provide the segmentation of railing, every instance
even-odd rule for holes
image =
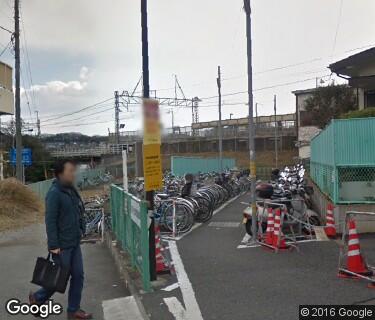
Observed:
[[[74,157],[95,156],[99,156],[107,154],[121,154],[123,150],[127,148],[129,146],[125,144],[115,144],[113,145],[109,145],[90,148],[66,148],[58,150],[54,150],[50,152],[51,156],[54,157]]]
[[[164,130],[162,136],[162,141],[168,141],[202,139],[218,139],[218,132],[217,128],[203,129],[197,129],[195,130],[190,127],[177,127],[173,129],[168,129]],[[223,138],[248,138],[248,127],[228,127],[223,129]],[[120,138],[122,142],[133,143],[143,140],[142,131],[125,131],[120,133]],[[273,137],[275,133],[275,127],[269,126],[256,126],[256,137]],[[292,136],[296,135],[296,130],[295,126],[278,126],[278,136]],[[113,140],[115,136],[112,132],[108,137]]]
[[[104,175],[104,169],[93,169],[78,171],[76,179],[76,185],[80,188],[84,188],[88,186],[94,185],[94,182],[106,182],[101,180]],[[48,180],[41,181],[34,183],[30,184],[27,186],[38,195],[40,199],[44,200],[46,195],[50,188],[54,179],[50,179]]]
[[[151,290],[150,279],[148,230],[148,220],[147,203],[136,198],[119,187],[115,185],[112,185],[110,199],[111,203],[112,225],[112,229],[118,243],[121,245],[122,249],[127,251],[130,255],[132,266],[137,268],[142,278],[143,287],[146,292]]]

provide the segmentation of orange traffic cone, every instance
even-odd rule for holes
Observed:
[[[330,202],[327,206],[326,223],[325,232],[327,236],[331,238],[335,238],[336,236],[336,230],[334,216],[333,212],[334,208],[334,207]]]
[[[265,243],[272,246],[273,245],[274,227],[274,217],[272,208],[268,208],[267,228],[266,230]]]
[[[273,247],[279,249],[287,249],[288,247],[283,236],[281,228],[281,212],[279,208],[275,210],[274,226],[273,243]]]
[[[359,236],[358,235],[356,229],[355,221],[350,219],[349,224],[349,230],[348,251],[347,270],[351,272],[361,274],[359,275],[371,276],[373,272],[368,269],[362,256],[360,252]],[[349,277],[356,277],[353,275],[347,274],[342,270],[338,276]]]
[[[161,245],[160,234],[160,228],[157,224],[155,227],[155,247],[156,267],[156,272],[160,274],[167,273],[171,272],[170,271],[169,267],[166,263],[162,254],[163,249]]]

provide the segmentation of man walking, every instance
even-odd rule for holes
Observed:
[[[85,231],[85,225],[83,219],[84,205],[79,195],[74,186],[76,174],[76,164],[71,160],[59,160],[55,166],[55,179],[46,197],[46,214],[45,219],[48,242],[48,249],[55,263],[69,267],[71,276],[68,297],[68,307],[67,309],[68,319],[92,319],[92,315],[85,312],[80,307],[84,278],[83,263],[80,245],[80,240]],[[30,304],[44,304],[55,292],[43,288],[29,295]]]

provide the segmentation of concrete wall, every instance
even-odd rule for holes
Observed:
[[[338,225],[338,232],[341,233],[345,222],[346,212],[350,211],[369,212],[375,212],[375,205],[365,204],[354,204],[352,205],[339,205],[335,206],[334,214],[336,225]],[[327,205],[331,202],[329,198],[323,194],[317,186],[309,179],[309,185],[313,186],[314,192],[312,199],[314,205],[314,209],[321,217],[324,224],[325,224],[326,212]],[[357,231],[360,233],[366,233],[375,232],[375,218],[370,217],[361,215],[363,216],[357,216],[355,220],[356,221]]]
[[[314,137],[322,130],[317,127],[313,126],[307,126],[303,127],[299,127],[298,135],[299,149],[299,156],[301,159],[305,159],[310,158],[311,149],[310,147],[310,143],[313,137]]]

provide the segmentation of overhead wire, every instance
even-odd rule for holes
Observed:
[[[78,110],[66,113],[63,113],[55,116],[51,118],[48,118],[42,121],[45,122],[43,123],[47,122],[63,118],[72,115],[83,112],[84,111],[98,107],[99,107],[106,102],[110,101],[114,99],[114,97],[110,97],[112,98],[109,98],[91,105],[84,107]]]
[[[301,83],[313,80],[316,80],[316,77],[312,77],[314,78],[310,78],[299,80],[283,83],[273,85],[257,88],[253,90],[254,92],[259,91],[275,88],[279,87],[286,86],[294,84]],[[242,94],[244,94],[248,92],[246,89],[245,91],[241,91],[224,94],[222,94],[222,97],[227,96],[232,96]],[[212,96],[200,98],[202,100],[208,100],[216,98],[218,98],[218,95],[213,95],[215,96]],[[330,75],[325,75],[320,78],[328,77]]]
[[[332,55],[334,54],[336,47],[338,35],[342,18],[343,6],[343,0],[340,0],[340,4],[339,13],[337,24],[336,26],[334,38],[332,50]]]
[[[89,114],[78,117],[79,118],[69,119],[70,123],[71,122],[78,120],[80,120],[84,118],[90,117],[90,116],[106,112],[110,110],[113,110],[113,107],[111,107],[104,110],[99,111]],[[52,126],[57,125],[62,123],[66,123],[66,121],[61,121],[63,122],[49,123],[43,126]]]
[[[0,58],[9,48],[10,50],[10,46],[12,43],[12,38],[8,43],[3,49],[0,53]]]
[[[21,23],[23,34],[22,41],[23,39],[24,47],[24,55],[26,62],[25,62],[30,85],[31,98],[32,98],[34,112],[37,105],[36,100],[34,86],[33,78],[31,69],[31,65],[29,55],[28,45],[27,42],[26,33],[23,16],[22,11],[21,9],[20,11]]]

